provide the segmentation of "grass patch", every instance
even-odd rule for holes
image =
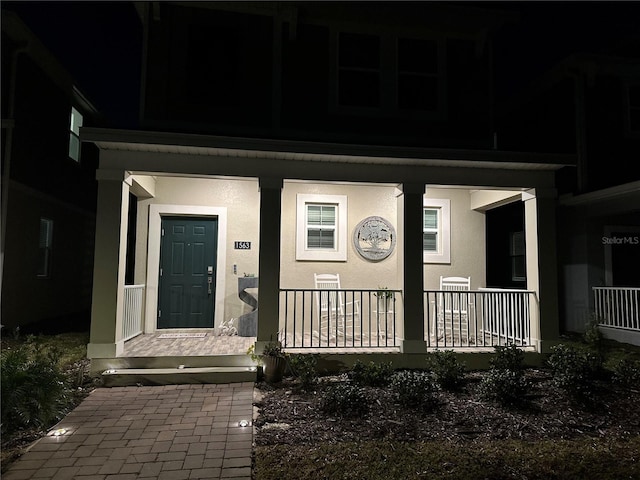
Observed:
[[[577,479],[618,480],[624,478],[640,478],[640,438],[636,437],[626,441],[595,438],[583,438],[569,441],[565,440],[529,442],[509,440],[488,443],[428,442],[415,442],[407,443],[383,441],[356,442],[323,444],[312,447],[293,445],[257,446],[255,452],[255,480],[318,479],[365,479],[372,480],[432,478],[455,480],[502,479],[555,480]]]
[[[3,336],[2,341],[2,350],[19,347],[18,346],[24,344],[30,337],[35,342],[39,344],[46,350],[59,352],[58,365],[61,369],[65,369],[86,358],[87,345],[89,341],[89,332],[73,332],[54,335],[22,336]]]

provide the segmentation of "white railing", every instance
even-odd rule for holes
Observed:
[[[525,290],[497,289],[485,289],[462,291],[437,290],[425,291],[425,338],[428,346],[437,348],[486,347],[513,344],[525,346],[530,344],[531,303],[530,299],[534,292]]]
[[[333,347],[366,348],[395,347],[399,345],[397,341],[397,300],[402,299],[399,290],[298,289],[281,289],[280,305],[281,325],[279,337],[285,348],[329,348]]]
[[[595,314],[598,319],[600,325],[612,328],[630,330],[640,331],[640,288],[626,287],[593,287],[595,308]]]
[[[145,284],[137,285],[125,285],[124,290],[124,306],[122,332],[123,341],[130,339],[142,333],[143,311],[143,305]]]

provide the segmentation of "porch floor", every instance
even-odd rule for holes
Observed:
[[[255,343],[257,337],[227,336],[215,336],[212,331],[196,331],[189,330],[188,332],[180,331],[166,332],[162,331],[149,334],[141,334],[132,339],[125,342],[122,357],[173,357],[196,356],[237,355],[246,355],[249,347]],[[161,338],[161,335],[166,333],[206,333],[206,336],[200,337]]]

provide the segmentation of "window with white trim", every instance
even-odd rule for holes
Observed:
[[[443,82],[444,43],[436,38],[417,38],[401,37],[391,34],[377,35],[349,32],[336,32],[336,43],[334,63],[336,83],[333,104],[338,108],[352,113],[376,111],[376,114],[391,115],[416,115],[432,117],[439,114],[444,107]]]
[[[37,277],[42,278],[49,278],[51,274],[51,267],[53,243],[53,220],[42,218],[40,220],[39,243],[38,258]]]
[[[423,259],[424,263],[450,263],[450,199],[441,199],[425,198],[423,206]]]
[[[69,157],[78,162],[80,161],[80,145],[79,130],[83,123],[83,117],[73,106],[71,109],[70,122]]]
[[[526,281],[526,256],[524,231],[510,232],[510,255],[511,261],[512,281]]]
[[[297,227],[296,260],[333,261],[346,261],[347,257],[347,197],[338,195],[325,195],[297,194]]]

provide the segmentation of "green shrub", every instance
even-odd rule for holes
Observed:
[[[427,356],[427,367],[434,373],[437,384],[443,389],[451,391],[459,390],[463,386],[465,378],[465,365],[459,361],[456,353],[452,350],[436,350]]]
[[[348,417],[363,417],[369,412],[369,402],[365,390],[360,386],[349,383],[341,383],[331,387],[323,393],[320,399],[320,408],[323,412]]]
[[[376,387],[388,385],[393,372],[392,363],[376,363],[372,361],[366,364],[359,360],[356,360],[352,369],[349,373],[351,380],[357,384],[364,386],[371,386]]]
[[[524,352],[514,344],[506,346],[494,346],[495,354],[490,360],[490,369],[483,378],[479,386],[478,391],[481,397],[498,402],[504,406],[511,406],[519,404],[523,402],[530,387],[529,383],[524,376]]]
[[[30,338],[24,343],[10,349],[3,350],[1,354],[1,406],[2,432],[6,433],[29,427],[47,427],[63,416],[67,402],[68,389],[65,383],[65,377],[59,366],[60,353],[55,349],[45,349],[35,338]]]
[[[300,382],[300,386],[304,389],[308,389],[316,383],[318,378],[318,374],[316,370],[318,356],[314,354],[298,354],[289,356],[289,365],[293,374]]]
[[[628,357],[623,357],[614,364],[612,368],[612,378],[613,382],[625,388],[629,388],[640,387],[640,360],[632,359]]]
[[[594,352],[603,353],[605,345],[605,340],[604,336],[602,332],[598,327],[599,323],[598,318],[594,316],[591,321],[587,325],[587,327],[583,336],[584,341]]]
[[[505,406],[516,405],[522,403],[529,389],[529,384],[521,371],[502,368],[492,368],[484,376],[478,388],[479,394],[484,398],[495,401]]]
[[[599,377],[603,377],[605,373],[604,365],[605,361],[605,350],[606,352],[605,338],[602,332],[599,328],[599,319],[594,314],[591,321],[587,325],[583,338],[584,342],[589,350],[588,360],[595,375]]]
[[[564,391],[569,397],[582,403],[592,403],[595,399],[595,385],[596,373],[594,370],[594,361],[593,356],[590,352],[577,350],[577,348],[569,345],[560,344],[552,347],[552,352],[547,361],[552,371],[554,385]]]
[[[495,354],[489,362],[492,368],[503,370],[520,371],[524,368],[524,352],[514,344],[511,344],[507,346],[494,346]]]
[[[432,377],[428,372],[409,370],[397,371],[392,377],[391,382],[392,388],[398,399],[403,404],[414,407],[432,407],[436,402],[435,394],[437,391],[437,387]]]

